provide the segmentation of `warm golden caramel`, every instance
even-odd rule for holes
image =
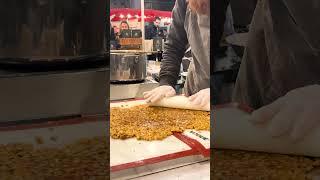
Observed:
[[[157,107],[150,107],[146,105],[142,105],[129,108],[111,108],[110,125],[110,134],[112,138],[119,139],[124,139],[134,137],[141,140],[160,140],[172,135],[173,132],[182,132],[186,129],[206,130],[210,130],[210,116],[209,112],[195,111],[178,109]]]
[[[66,179],[70,180],[77,179],[86,179],[85,177],[93,179],[109,179],[108,151],[107,138],[105,137],[96,137],[98,138],[79,140],[81,141],[71,144],[59,149],[53,148],[41,148],[35,149],[32,145],[22,144],[0,145],[0,175],[1,179],[15,180],[18,179],[42,180],[47,179]]]
[[[320,165],[320,160],[318,159],[311,158],[299,156],[293,156],[276,154],[262,153],[240,151],[224,150],[216,150],[211,153],[212,154],[211,169],[211,175],[213,179],[221,180],[230,179],[239,179],[254,180],[258,179],[275,180],[301,180],[310,179],[309,172]]]

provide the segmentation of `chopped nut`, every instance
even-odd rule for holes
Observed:
[[[39,144],[43,144],[44,142],[42,137],[37,136],[36,138],[35,136],[35,139],[38,145]]]
[[[161,140],[169,136],[174,132],[182,132],[186,129],[206,130],[210,130],[210,116],[209,112],[196,111],[179,109],[168,108],[158,107],[150,107],[146,105],[142,105],[129,108],[111,108],[110,125],[110,134],[112,138],[117,139],[125,139],[135,137],[140,140]]]
[[[299,180],[311,179],[308,172],[317,166],[315,166],[316,160],[308,157],[265,153],[252,152],[229,150],[213,150],[212,154],[211,169],[211,177],[214,179],[244,179],[248,180],[265,179],[277,180],[280,179],[288,180],[292,179]]]
[[[81,177],[97,177],[101,179],[109,179],[109,168],[108,145],[106,142],[107,137],[97,137],[90,139],[83,139],[71,144],[65,146],[61,148],[34,148],[33,145],[27,144],[16,144],[0,145],[0,175],[1,179],[56,179],[84,179]]]

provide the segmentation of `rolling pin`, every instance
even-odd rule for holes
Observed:
[[[211,118],[214,118],[214,122],[212,128],[213,140],[211,143],[211,147],[218,149],[223,149],[242,150],[263,152],[270,153],[297,155],[316,157],[320,157],[320,145],[319,141],[320,137],[320,128],[315,129],[309,134],[301,141],[295,143],[291,141],[288,136],[274,138],[267,132],[268,126],[258,126],[250,123],[249,118],[250,114],[241,110],[236,107],[228,107],[226,108],[220,108],[214,109]]]
[[[164,98],[161,100],[157,102],[153,103],[147,103],[151,106],[155,106],[171,108],[186,109],[193,110],[206,111],[210,111],[210,103],[207,103],[209,104],[203,107],[197,106],[196,106],[192,104],[191,103],[187,97],[183,96],[174,96],[172,97]]]

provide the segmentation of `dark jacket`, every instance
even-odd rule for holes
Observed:
[[[147,26],[146,25],[145,35],[145,39],[152,39],[157,36],[158,36],[158,32],[159,32],[158,28],[152,23],[150,24]]]
[[[259,108],[270,103],[283,96],[291,90],[313,84],[320,84],[320,35],[319,37],[320,22],[314,18],[320,17],[320,6],[316,5],[317,1],[281,0],[260,0],[257,5],[254,15],[245,52],[236,84],[234,96],[234,101],[248,105],[254,108]]]

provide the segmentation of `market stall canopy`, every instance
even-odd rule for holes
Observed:
[[[111,9],[110,12],[111,21],[116,21],[127,20],[138,19],[138,21],[141,21],[141,10],[139,9],[121,8],[117,9]],[[169,21],[171,20],[172,12],[170,11],[164,11],[149,9],[145,9],[144,13],[145,15],[145,21],[148,22],[153,22],[155,17],[159,17],[165,21]]]

